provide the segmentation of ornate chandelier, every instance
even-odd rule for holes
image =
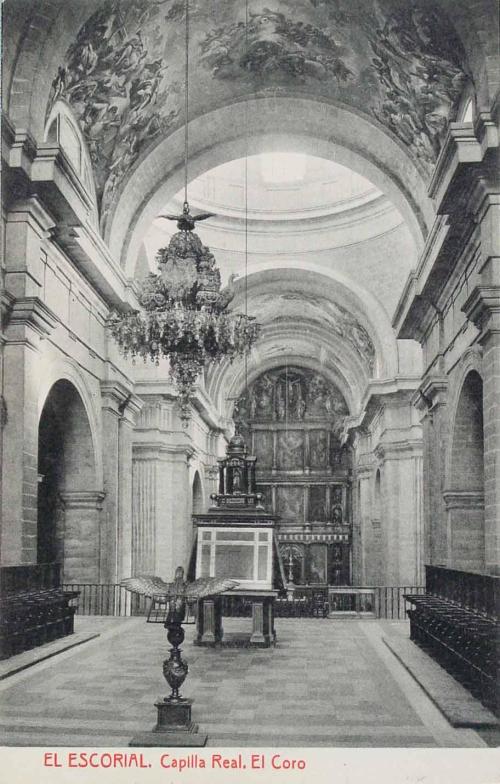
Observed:
[[[183,214],[178,216],[169,215],[161,216],[177,222],[178,232],[173,235],[168,247],[159,250],[156,257],[160,274],[151,274],[139,284],[139,301],[143,310],[123,314],[113,313],[108,322],[110,330],[125,356],[149,358],[157,364],[162,357],[169,360],[171,376],[178,391],[181,417],[185,423],[190,417],[190,404],[196,382],[204,368],[210,362],[245,355],[257,338],[259,330],[257,322],[246,314],[234,313],[227,309],[234,295],[229,288],[221,290],[220,273],[213,256],[194,231],[196,221],[212,217],[211,212],[194,216],[190,214],[187,198],[188,164],[188,78],[189,70],[188,51],[189,47],[188,4],[186,0],[185,5],[186,30],[185,141],[185,169]]]

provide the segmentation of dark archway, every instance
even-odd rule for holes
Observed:
[[[60,380],[52,386],[45,402],[39,422],[38,461],[38,502],[37,559],[39,563],[60,562],[64,564],[64,576],[67,581],[79,582],[97,579],[98,567],[98,535],[97,520],[102,494],[96,492],[96,475],[94,449],[89,421],[83,402],[76,387],[68,380]]]
[[[474,369],[466,376],[461,390],[453,424],[450,481],[450,488],[445,495],[448,513],[449,531],[449,555],[450,565],[457,568],[483,571],[485,559],[484,524],[484,445],[483,422],[483,384],[480,376]]]
[[[193,482],[192,489],[192,514],[202,514],[205,510],[203,488],[199,472],[196,471]]]

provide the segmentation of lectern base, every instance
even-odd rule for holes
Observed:
[[[206,745],[208,735],[198,733],[198,726],[191,721],[191,712],[192,700],[186,699],[172,700],[168,699],[159,699],[155,704],[158,714],[157,724],[152,731],[140,733],[129,742],[129,747],[202,747]]]

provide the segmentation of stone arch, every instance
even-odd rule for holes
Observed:
[[[447,406],[450,437],[448,440],[445,458],[445,473],[444,482],[445,492],[451,489],[456,489],[453,487],[452,466],[453,442],[452,438],[454,423],[456,419],[461,394],[466,378],[473,371],[483,379],[482,358],[482,348],[478,345],[474,345],[465,352],[454,370],[450,378]]]
[[[219,364],[211,369],[207,378],[207,390],[219,410],[226,418],[231,417],[229,400],[239,396],[244,386],[246,374],[252,379],[262,368],[269,368],[283,361],[299,363],[312,369],[321,369],[341,390],[353,415],[359,412],[366,386],[371,377],[385,378],[397,375],[397,342],[387,315],[377,300],[360,286],[338,274],[310,264],[306,267],[284,262],[283,266],[264,269],[257,266],[247,279],[248,308],[250,314],[262,291],[268,296],[272,286],[279,286],[281,292],[288,288],[284,281],[293,281],[293,285],[303,294],[307,292],[314,296],[328,297],[332,303],[342,302],[362,325],[373,343],[376,356],[372,374],[351,348],[337,339],[328,323],[312,323],[304,317],[298,321],[280,319],[279,323],[263,324],[263,331],[255,348],[247,358]],[[235,310],[244,310],[244,282],[237,282],[233,306]],[[258,308],[254,314],[259,318]]]
[[[100,514],[104,494],[96,489],[96,458],[90,422],[82,399],[76,386],[68,379],[59,379],[51,387],[47,395],[39,417],[38,459],[39,482],[38,487],[38,562],[62,562],[65,583],[99,582],[100,534]]]
[[[448,529],[448,557],[449,565],[456,568],[483,572],[485,564],[484,482],[483,384],[482,378],[477,370],[469,368],[460,386],[451,426],[448,484],[444,496],[447,513]]]
[[[38,418],[40,418],[42,410],[51,388],[60,380],[68,380],[76,389],[81,399],[89,423],[95,460],[95,470],[96,480],[94,489],[102,491],[103,485],[102,436],[100,404],[100,394],[91,388],[86,379],[80,371],[76,363],[63,359],[58,359],[44,363],[41,383],[38,392]]]
[[[196,469],[192,483],[192,514],[199,514],[205,511],[205,495],[203,485],[199,471]]]
[[[398,206],[412,234],[417,248],[421,249],[434,215],[434,208],[427,194],[426,177],[416,166],[400,143],[389,136],[387,131],[351,107],[302,97],[281,95],[277,97],[248,98],[211,111],[189,121],[190,144],[189,177],[194,178],[223,163],[250,155],[277,150],[309,154],[335,161],[368,178]],[[114,203],[106,222],[105,237],[115,258],[119,258],[128,275],[133,275],[145,232],[164,206],[183,185],[184,133],[180,128],[161,141],[135,164]],[[283,116],[294,116],[293,131],[283,131]],[[210,128],[211,143],[207,141],[207,128]]]

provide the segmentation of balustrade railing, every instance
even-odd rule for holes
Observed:
[[[357,586],[338,586],[321,589],[306,586],[297,589],[293,598],[278,598],[275,607],[275,616],[292,618],[313,617],[317,615],[319,593],[324,594],[330,612],[339,617],[344,613],[386,619],[405,620],[409,606],[404,598],[405,593],[411,594],[424,593],[425,589],[421,586],[379,586],[375,587]],[[123,616],[147,614],[150,604],[149,598],[131,594],[118,584],[79,584],[73,583],[62,586],[67,590],[80,592],[77,610],[78,615]],[[251,604],[238,596],[222,597],[223,607],[223,615],[234,617],[248,617],[251,613]]]

